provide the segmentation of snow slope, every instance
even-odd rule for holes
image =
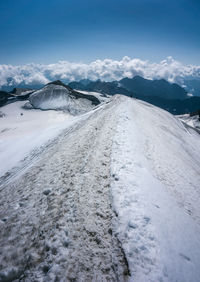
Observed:
[[[113,142],[112,161],[112,173],[113,177],[112,190],[114,208],[119,217],[119,223],[118,231],[128,260],[132,275],[131,281],[167,281],[194,282],[199,281],[200,273],[200,160],[200,135],[194,131],[188,131],[177,118],[167,112],[141,101],[120,97],[123,101],[118,112],[119,116],[118,124]]]
[[[72,123],[77,119],[66,113],[55,111],[43,111],[34,109],[28,110],[24,109],[23,106],[27,101],[21,101],[13,103],[9,104],[1,108],[1,111],[4,115],[0,120],[0,176],[1,176],[15,167],[25,158],[31,154],[33,155],[40,152],[39,148],[49,141],[57,136],[61,131]]]
[[[0,189],[0,281],[19,279],[26,281],[86,281],[187,282],[199,282],[200,272],[200,153],[200,135],[192,129],[188,130],[178,119],[167,112],[142,101],[116,95],[92,111],[73,120],[73,123],[58,122],[57,126],[64,131],[48,147],[44,147],[39,159],[13,182],[5,183]]]

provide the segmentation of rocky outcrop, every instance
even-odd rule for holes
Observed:
[[[12,98],[12,95],[9,93],[5,91],[0,91],[0,107],[3,106],[8,102],[9,98]]]

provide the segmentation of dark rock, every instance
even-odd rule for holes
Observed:
[[[200,109],[198,110],[190,113],[191,118],[193,116],[194,116],[198,115],[200,119]]]
[[[63,246],[67,248],[69,245],[69,244],[68,240],[64,240],[66,241],[63,241]]]
[[[0,107],[5,105],[8,101],[11,97],[12,99],[12,95],[5,91],[0,91]]]
[[[49,189],[47,189],[43,191],[44,196],[45,195],[49,195],[51,192],[51,190]]]
[[[50,267],[49,265],[45,265],[42,267],[42,271],[45,273],[47,273],[49,271]]]
[[[112,234],[113,233],[111,228],[110,229],[109,227],[108,232],[111,236]]]

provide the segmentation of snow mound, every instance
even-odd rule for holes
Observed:
[[[68,87],[63,84],[52,83],[47,85],[43,88],[37,91],[30,95],[29,100],[32,106],[37,109],[48,110],[64,110],[69,112],[72,114],[81,114],[86,112],[90,110],[101,102],[96,97],[89,95],[85,95],[75,91]]]

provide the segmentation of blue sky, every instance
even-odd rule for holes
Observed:
[[[64,60],[87,63],[97,59],[103,59],[108,58],[120,60],[123,56],[128,56],[157,62],[169,56],[171,56],[180,61],[187,64],[200,64],[200,0],[131,0],[75,0],[0,0],[0,64],[49,63]]]

